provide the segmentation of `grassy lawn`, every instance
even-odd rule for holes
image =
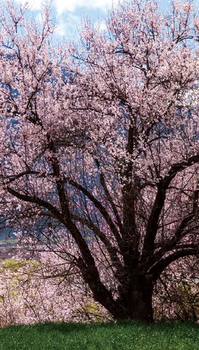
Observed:
[[[109,324],[90,324],[92,325],[63,323],[57,324],[39,324],[28,326],[13,326],[0,329],[0,350],[189,350],[199,350],[199,326],[191,323],[179,323],[147,325],[139,323],[127,322],[129,323]]]

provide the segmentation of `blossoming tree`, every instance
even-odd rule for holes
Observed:
[[[41,249],[48,248],[80,271],[95,300],[104,306],[115,319],[153,319],[152,298],[154,286],[162,272],[173,262],[180,258],[199,254],[198,196],[199,164],[198,103],[197,99],[199,62],[198,34],[199,30],[199,20],[191,3],[174,3],[170,14],[161,14],[155,1],[143,1],[133,0],[112,10],[107,20],[107,30],[103,31],[87,22],[83,25],[80,43],[74,45],[53,41],[53,28],[48,7],[44,9],[42,23],[37,23],[27,15],[27,5],[19,8],[8,2],[1,11],[0,30],[0,138],[0,178],[1,198],[0,207],[7,226],[23,232],[23,236],[39,240]],[[70,273],[68,267],[63,273]]]

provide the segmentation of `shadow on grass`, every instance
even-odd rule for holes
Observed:
[[[114,331],[120,328],[126,331],[134,329],[140,330],[141,332],[142,329],[150,331],[161,331],[161,329],[165,333],[173,331],[187,331],[190,329],[197,330],[199,335],[199,324],[194,323],[189,321],[183,322],[176,321],[172,322],[167,322],[149,323],[138,321],[117,321],[119,322],[97,323],[69,323],[65,322],[55,323],[52,322],[40,323],[29,325],[17,325],[5,327],[5,329],[9,330],[13,330],[15,332],[21,332],[23,329],[25,333],[26,332],[50,333],[57,333],[57,332],[65,334],[81,332],[85,334],[91,331],[103,331],[103,329],[110,330]]]
[[[112,328],[117,325],[117,324],[113,322],[107,323],[56,323],[46,322],[48,323],[40,324],[36,324],[31,326],[27,326],[27,327],[31,327],[38,331],[39,332],[45,333],[54,332],[60,332],[65,334],[73,332],[81,332],[86,333],[90,331],[91,330],[107,328]]]

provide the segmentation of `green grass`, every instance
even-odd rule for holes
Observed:
[[[55,324],[51,323],[47,324],[39,324],[28,326],[13,326],[0,329],[0,350],[189,350],[199,350],[199,325],[191,323],[175,323],[145,324],[134,322],[125,322],[116,324],[112,323],[106,324],[77,324],[65,323]]]

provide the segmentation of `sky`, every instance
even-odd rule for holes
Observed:
[[[85,15],[95,23],[98,22],[98,23],[102,29],[104,25],[104,20],[107,15],[108,11],[112,6],[117,4],[118,0],[52,0],[53,4],[53,14],[56,20],[57,29],[55,33],[57,37],[65,37],[72,40],[78,40],[78,27],[80,27],[81,23],[82,16]],[[21,4],[29,2],[33,15],[39,17],[40,12],[42,8],[42,3],[47,0],[14,0]],[[160,8],[165,9],[169,7],[170,0],[159,0],[160,4]]]
[[[116,4],[119,0],[52,0],[53,6],[53,13],[56,19],[57,28],[56,33],[57,36],[65,36],[69,38],[77,39],[77,28],[81,25],[81,21],[82,17],[86,15],[94,22],[99,22],[103,27],[104,19],[107,15],[109,9],[111,8],[112,4]],[[42,8],[42,4],[46,0],[15,0],[15,2],[24,4],[24,3],[28,2],[31,8],[34,15],[38,17]]]

